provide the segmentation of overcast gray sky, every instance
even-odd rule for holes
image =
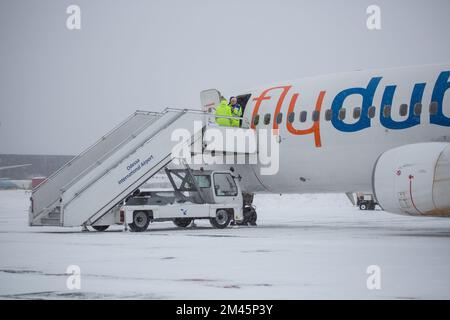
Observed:
[[[243,89],[299,77],[362,69],[449,62],[450,0],[385,1],[371,0],[346,1],[204,0],[157,1],[55,0],[0,0],[0,153],[39,154],[77,154],[137,109],[161,111],[164,107],[199,108],[199,91],[214,87],[226,94],[242,93]],[[376,3],[381,9],[381,30],[371,31],[366,28],[366,7]],[[71,3],[81,7],[81,30],[70,31],[66,28],[67,8]]]

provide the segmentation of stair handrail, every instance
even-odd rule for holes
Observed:
[[[134,117],[139,114],[145,113],[146,114],[158,114],[158,112],[144,111],[138,110],[134,112],[123,121],[114,127],[109,132],[104,135],[93,144],[89,147],[76,156],[70,160],[57,170],[49,176],[41,183],[35,188],[33,189],[33,193],[38,191],[45,183],[47,181],[51,180],[63,170],[68,166],[72,165],[71,164],[89,151],[91,150],[101,142],[107,137],[109,136],[118,129],[124,125],[130,120]]]
[[[76,176],[63,186],[60,190],[62,192],[66,191],[69,188],[77,181],[82,177],[93,169],[98,166],[106,159],[120,149],[126,144],[132,140],[141,132],[146,128],[153,123],[155,119],[153,118],[147,121],[141,126],[130,134],[127,138],[113,148],[96,161],[91,164],[91,165],[87,167]],[[160,117],[160,114],[156,115]]]

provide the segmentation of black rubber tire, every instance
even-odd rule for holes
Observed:
[[[244,210],[243,214],[244,218],[243,220],[240,224],[239,222],[238,225],[250,225],[254,226],[256,225],[257,217],[256,211],[254,207],[252,206],[247,206],[243,208],[245,209]]]
[[[177,218],[173,220],[173,222],[177,227],[184,228],[188,227],[192,222],[194,220],[191,218]]]
[[[360,204],[359,209],[362,210],[367,210],[367,205],[365,204]]]
[[[150,218],[147,212],[143,211],[138,211],[133,213],[133,222],[129,224],[130,230],[134,232],[141,232],[146,231],[150,222]]]
[[[216,211],[216,217],[212,218],[209,219],[211,224],[214,228],[223,229],[227,227],[230,223],[232,219],[231,214],[229,214],[226,210],[222,209],[220,209]]]
[[[257,214],[255,210],[252,210],[252,214],[248,222],[248,224],[252,226],[256,226],[257,218]]]
[[[107,230],[109,226],[110,225],[106,225],[102,226],[93,226],[91,227],[97,231],[102,232]]]

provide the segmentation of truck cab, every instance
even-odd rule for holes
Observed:
[[[208,219],[214,228],[226,228],[232,221],[239,223],[243,221],[243,197],[238,178],[229,171],[224,170],[216,171],[207,170],[171,169],[164,169],[174,190],[155,190],[135,193],[127,199],[121,210],[125,216],[126,223],[132,231],[140,232],[147,230],[150,222],[171,221],[178,227],[187,227],[196,219]]]

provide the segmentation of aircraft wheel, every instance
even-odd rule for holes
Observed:
[[[256,226],[257,216],[256,210],[253,209],[252,212],[252,214],[248,222],[250,226]]]
[[[213,227],[216,228],[221,229],[225,228],[230,224],[231,218],[231,214],[229,214],[226,210],[222,209],[220,209],[216,211],[216,215],[214,218],[210,218],[210,222]]]
[[[246,206],[244,209],[243,216],[244,214],[244,219],[242,223],[240,224],[245,225],[249,225],[256,226],[257,216],[257,214],[255,208],[252,206]]]

